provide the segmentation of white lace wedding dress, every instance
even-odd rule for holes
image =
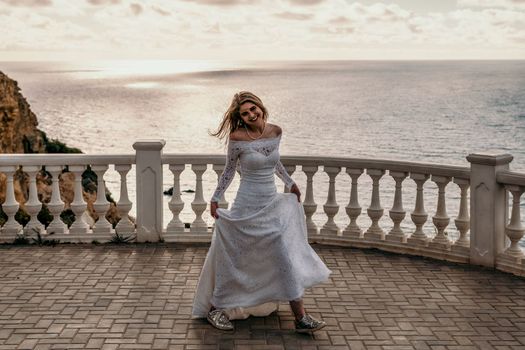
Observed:
[[[305,289],[326,280],[331,272],[325,265],[308,243],[304,211],[295,194],[277,192],[275,182],[274,173],[278,175],[289,189],[294,183],[279,160],[280,136],[252,141],[230,141],[225,169],[211,201],[218,201],[235,176],[238,159],[240,163],[241,181],[236,197],[230,210],[219,209],[211,244],[198,283],[192,313],[195,318],[205,317],[213,304],[217,309],[225,309],[230,319],[242,319],[251,315],[258,316],[265,316],[276,310],[279,302],[294,300],[302,297]]]

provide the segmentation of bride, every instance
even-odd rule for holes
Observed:
[[[246,318],[250,316],[265,316],[276,310],[280,301],[288,301],[294,314],[296,332],[308,333],[321,329],[326,325],[324,321],[317,320],[305,312],[302,299],[305,289],[328,279],[330,271],[308,243],[304,212],[300,200],[301,193],[279,160],[279,145],[282,131],[279,126],[267,123],[268,113],[260,99],[252,93],[244,91],[235,95],[217,131],[211,135],[221,138],[229,136],[226,165],[211,201],[211,214],[216,220],[211,244],[198,283],[192,313],[194,317],[205,318],[215,327],[222,330],[233,330],[232,320]],[[236,197],[230,210],[218,209],[218,202],[235,175],[238,162],[240,166],[241,179]],[[274,174],[281,178],[291,193],[277,193]]]

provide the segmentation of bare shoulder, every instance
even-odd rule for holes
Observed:
[[[268,125],[270,128],[270,132],[272,136],[273,137],[277,137],[281,135],[282,134],[282,130],[280,126],[273,124],[268,123]]]
[[[229,134],[229,140],[236,141],[245,141],[246,138],[245,137],[244,133],[239,129],[238,129]]]

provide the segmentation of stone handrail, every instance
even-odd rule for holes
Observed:
[[[376,248],[389,251],[494,267],[525,276],[522,262],[524,257],[519,244],[524,232],[520,220],[519,203],[525,188],[525,174],[508,171],[511,155],[472,154],[467,157],[471,165],[466,167],[400,161],[338,157],[297,156],[282,156],[281,160],[291,175],[295,177],[305,176],[306,180],[300,187],[305,189],[303,204],[310,241],[326,244]],[[213,228],[203,219],[209,202],[204,197],[203,175],[212,169],[218,179],[224,168],[225,155],[197,154],[161,154],[165,141],[139,141],[134,144],[136,155],[0,155],[0,172],[7,174],[7,196],[2,208],[9,218],[0,231],[0,240],[8,241],[23,229],[14,218],[19,206],[14,197],[13,174],[19,165],[30,176],[29,197],[25,206],[32,219],[23,230],[29,232],[36,229],[44,234],[52,230],[58,240],[75,242],[108,241],[115,232],[128,235],[136,234],[136,241],[201,242],[210,241]],[[115,231],[103,219],[89,227],[78,220],[68,229],[58,217],[64,206],[59,193],[58,176],[66,164],[75,175],[75,201],[70,205],[78,219],[86,209],[81,194],[81,174],[88,164],[97,174],[99,188],[104,188],[103,176],[111,163],[121,175],[121,198],[117,205],[123,214],[129,213],[132,205],[128,198],[126,173],[135,165],[136,177],[136,226],[127,222],[118,224]],[[35,218],[42,205],[37,198],[35,178],[42,165],[53,175],[53,195],[48,206],[55,219],[45,231]],[[173,194],[168,204],[172,217],[167,225],[163,226],[163,167],[168,168],[173,179]],[[182,199],[180,184],[181,174],[189,169],[195,182],[195,193],[191,204]],[[328,176],[326,202],[321,206],[315,202],[314,189],[320,185],[313,179],[318,172]],[[392,207],[385,210],[381,204],[381,185],[388,176],[394,182]],[[410,213],[404,208],[403,196],[408,181],[415,185],[415,200],[410,205]],[[348,183],[349,202],[342,209],[337,201],[343,181]],[[435,189],[436,212],[428,214],[425,209],[428,191]],[[107,202],[102,194],[97,197],[95,209],[101,218],[107,208]],[[447,201],[457,199],[459,212],[452,220],[447,213]],[[185,207],[190,208],[195,217],[191,223],[181,221],[180,215]],[[511,220],[507,222],[507,191],[514,195]],[[363,211],[358,199],[363,190],[370,195],[370,202]],[[459,237],[452,241],[446,233],[451,221],[459,233]],[[431,236],[423,229],[427,222],[432,223],[436,235]],[[451,185],[455,185],[459,195],[451,198],[446,194]],[[344,226],[337,219],[340,209],[344,210]],[[411,219],[411,227],[402,227],[405,216]],[[313,220],[314,216],[324,218],[325,222],[322,226]],[[359,223],[361,217],[372,222],[365,227]],[[229,206],[224,197],[219,202],[220,208]],[[371,182],[370,188],[358,189],[366,184],[365,177]],[[504,241],[507,236],[511,242],[510,248]],[[433,182],[434,186],[426,186],[427,182]]]
[[[112,164],[116,165],[125,164],[134,164],[135,160],[135,154],[107,155],[97,155],[75,154],[2,154],[0,157],[0,166],[15,166],[38,165],[45,166],[50,165],[54,165],[58,166],[63,165],[105,165]]]

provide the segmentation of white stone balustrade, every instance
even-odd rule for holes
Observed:
[[[196,176],[196,184],[195,195],[194,199],[191,204],[192,209],[196,215],[195,219],[192,223],[190,228],[190,232],[200,234],[208,234],[208,227],[207,223],[203,220],[203,214],[207,208],[207,201],[204,200],[202,179],[203,173],[207,170],[207,165],[195,164],[191,167]]]
[[[213,164],[213,170],[216,172],[217,176],[217,182],[219,181],[220,177],[224,171],[225,165]],[[219,200],[218,205],[219,208],[223,208],[227,209],[229,205],[225,198],[225,194],[223,192]]]
[[[310,241],[347,246],[370,247],[390,251],[495,267],[516,274],[525,275],[524,260],[521,248],[525,231],[521,222],[519,203],[525,186],[525,174],[508,171],[511,155],[485,154],[473,154],[468,157],[471,168],[384,160],[299,156],[282,156],[281,160],[289,172],[302,171],[306,177],[306,183],[298,183],[299,188],[307,187],[303,204]],[[117,228],[117,233],[136,234],[138,241],[155,241],[161,239],[172,242],[209,242],[213,226],[202,218],[209,202],[204,198],[204,186],[211,186],[202,178],[207,171],[214,171],[218,179],[224,168],[224,155],[162,154],[163,141],[139,141],[133,145],[137,151],[135,155],[0,155],[0,172],[6,176],[6,198],[1,207],[7,218],[0,230],[0,241],[9,243],[22,231],[22,226],[14,219],[20,204],[15,200],[14,181],[15,172],[20,166],[29,176],[29,196],[24,206],[32,219],[23,230],[31,232],[40,207],[36,186],[36,176],[41,166],[52,174],[52,198],[48,205],[54,218],[53,222],[43,233],[53,232],[60,241],[85,242],[109,240],[113,233],[110,225],[103,217],[110,206],[105,197],[104,177],[111,164],[120,175],[120,198],[116,208],[123,217]],[[88,166],[98,175],[98,193],[94,208],[100,218],[91,231],[84,218],[87,208],[82,189],[82,174]],[[60,191],[60,175],[65,167],[75,175],[75,195],[70,207],[76,217],[68,232],[60,217],[64,204]],[[429,178],[438,186],[437,208],[432,220],[437,232],[429,244],[428,236],[432,231],[425,227],[428,217],[425,208],[424,186]],[[460,209],[454,221],[459,237],[453,244],[445,234],[450,222],[447,212],[447,203],[451,198],[446,189],[451,180],[459,187],[461,194],[454,206]],[[163,225],[162,166],[168,164],[173,177],[174,194],[168,204],[173,217],[164,229]],[[195,175],[195,195],[189,207],[180,196],[180,175],[189,166]],[[389,214],[391,221],[385,222],[380,201],[384,195],[381,181],[386,171],[395,180],[395,189],[386,187],[394,197]],[[324,172],[329,178],[326,203],[319,209],[315,201],[314,188],[321,188],[316,184],[318,172]],[[127,181],[132,164],[136,164],[136,203],[130,203]],[[368,218],[361,216],[362,209],[359,203],[359,191],[371,194],[370,205],[367,209]],[[403,199],[407,191],[410,202],[412,223],[406,224]],[[184,224],[180,217],[184,208],[190,208],[195,215],[195,221]],[[336,196],[343,196],[348,202],[343,215],[339,214]],[[135,205],[137,209],[136,228],[127,218],[130,211]],[[372,180],[371,186],[360,184],[358,180],[365,171]],[[372,223],[364,235],[358,222],[370,218]],[[512,211],[507,215],[507,190],[513,196]],[[405,186],[407,176],[415,182],[415,189]],[[219,204],[224,208],[229,204],[222,198]],[[510,247],[505,246],[506,236],[512,241]],[[336,176],[342,171],[351,178]],[[325,222],[319,231],[318,222]],[[339,227],[345,227],[340,236]]]
[[[336,195],[335,178],[339,173],[341,169],[340,167],[324,167],[324,171],[328,174],[329,178],[329,185],[327,201],[323,207],[324,211],[327,216],[327,220],[326,222],[320,231],[321,234],[337,235],[339,231],[339,228],[335,222],[334,217],[338,213],[339,209],[336,199]]]
[[[129,196],[127,184],[127,174],[131,169],[132,165],[123,164],[121,165],[114,165],[115,170],[119,173],[120,177],[120,197],[117,206],[118,212],[121,219],[120,219],[115,228],[116,232],[120,235],[122,235],[125,237],[130,237],[135,231],[135,226],[129,218],[129,212],[131,211],[133,203],[129,200]]]
[[[15,216],[19,208],[19,204],[16,200],[14,186],[14,175],[17,169],[17,166],[8,165],[4,166],[0,166],[0,172],[4,173],[6,177],[6,197],[2,207],[3,212],[9,217],[2,227],[0,233],[0,242],[12,242],[22,230],[24,228],[15,220]]]
[[[92,165],[92,171],[96,173],[97,177],[97,196],[96,200],[93,205],[95,211],[98,216],[98,219],[92,229],[93,231],[93,238],[98,241],[105,241],[110,239],[112,235],[113,231],[112,225],[106,218],[106,214],[109,209],[110,205],[106,198],[106,195],[104,179],[104,175],[108,168],[108,165]]]
[[[137,214],[136,227],[137,225],[136,240],[139,242],[157,242],[162,238],[163,228],[163,181],[162,150],[165,144],[165,140],[141,140],[134,143],[133,147],[136,151],[135,164],[136,162],[136,176]]]
[[[296,166],[294,165],[289,165],[285,166],[285,169],[290,176],[295,172],[296,168]],[[290,191],[286,186],[285,184],[283,189],[284,193],[289,193]]]
[[[37,175],[42,168],[39,166],[25,166],[23,171],[28,174],[29,178],[29,196],[25,206],[27,212],[30,216],[30,220],[24,228],[24,234],[29,237],[34,236],[37,234],[43,235],[45,233],[44,226],[39,222],[37,217],[39,212],[42,208],[42,204],[39,199],[38,195],[36,179]]]
[[[524,174],[517,173],[506,170],[501,170],[496,175],[496,180],[512,198],[512,203],[510,215],[510,219],[505,223],[504,232],[510,242],[510,246],[506,247],[503,251],[499,251],[496,262],[496,268],[523,276],[525,276],[525,258],[523,250],[519,245],[523,246],[523,237],[525,233],[525,228],[521,221],[521,203],[525,189],[525,178]],[[505,208],[507,205],[507,195],[504,199]]]
[[[306,191],[305,198],[303,202],[303,207],[305,212],[307,228],[309,236],[317,235],[318,229],[312,218],[317,209],[317,205],[314,199],[313,186],[313,177],[318,170],[318,166],[303,166],[302,169],[305,174],[307,178]]]
[[[180,214],[184,207],[184,203],[181,198],[180,177],[181,173],[185,170],[185,166],[178,164],[173,164],[169,166],[169,168],[173,175],[173,190],[171,199],[168,204],[173,216],[166,229],[166,235],[165,237],[166,241],[171,241],[171,235],[183,233],[185,228],[184,223],[180,219]]]
[[[402,192],[402,184],[408,175],[408,172],[390,171],[388,175],[392,176],[395,181],[395,191],[393,205],[392,209],[389,211],[389,215],[392,220],[394,224],[393,228],[391,229],[386,237],[387,241],[406,243],[407,238],[401,227],[401,223],[404,219],[406,215],[406,212],[403,207]]]
[[[86,169],[86,165],[70,165],[69,170],[75,175],[74,196],[73,202],[70,205],[71,209],[75,215],[75,220],[72,224],[69,230],[70,237],[62,237],[56,236],[57,239],[62,239],[67,238],[71,241],[85,242],[89,242],[90,240],[87,234],[91,229],[84,219],[84,215],[87,208],[87,204],[84,200],[82,182],[82,174]]]
[[[379,182],[381,178],[385,173],[385,170],[379,169],[367,169],[367,174],[373,179],[372,190],[371,203],[368,209],[367,208],[367,213],[371,220],[372,224],[365,233],[364,236],[366,239],[379,240],[385,240],[385,233],[383,229],[379,226],[379,221],[383,215],[384,210],[381,206],[380,199]]]
[[[469,181],[465,179],[454,179],[454,183],[458,185],[460,189],[460,203],[458,216],[455,220],[455,225],[460,234],[459,238],[454,242],[454,247],[469,247],[470,241],[467,235],[470,228],[470,219],[468,205],[468,197]]]
[[[497,264],[497,257],[505,250],[505,230],[507,211],[507,194],[505,188],[497,180],[498,172],[505,171],[509,169],[509,164],[512,160],[512,156],[505,154],[504,155],[487,153],[483,154],[471,154],[466,158],[471,164],[470,187],[471,187],[470,206],[471,233],[469,262],[474,264],[489,267],[495,267]]]
[[[447,213],[446,206],[445,191],[447,184],[451,181],[451,177],[442,176],[438,176],[432,175],[431,180],[437,184],[438,188],[438,200],[436,214],[432,218],[433,223],[437,230],[437,232],[435,236],[430,244],[431,247],[441,249],[448,249],[451,243],[445,232],[446,227],[450,224],[450,219]]]
[[[357,223],[357,219],[361,213],[362,209],[359,203],[358,194],[358,179],[361,175],[363,173],[363,169],[357,169],[347,168],[346,170],[347,174],[351,177],[351,190],[349,202],[345,209],[347,214],[350,219],[350,222],[343,232],[343,236],[353,237],[358,239],[363,237],[363,232]]]
[[[50,202],[47,205],[50,212],[53,217],[53,219],[47,228],[47,233],[52,234],[61,235],[67,233],[68,231],[67,227],[60,217],[60,215],[64,209],[64,203],[61,198],[60,189],[59,182],[60,184],[60,175],[64,167],[60,165],[52,165],[46,167],[46,171],[50,173],[52,177],[52,193]]]
[[[0,173],[6,174],[6,199],[2,205],[2,209],[8,218],[0,230],[0,242],[11,242],[19,234],[23,232],[27,236],[35,237],[38,231],[44,239],[55,239],[61,242],[91,242],[96,239],[102,242],[107,240],[112,236],[104,234],[104,239],[93,234],[85,218],[89,216],[87,212],[87,205],[84,199],[82,183],[82,175],[89,164],[93,168],[101,167],[107,169],[109,164],[115,164],[117,168],[122,166],[128,169],[135,159],[135,155],[103,155],[95,156],[80,154],[62,154],[58,155],[40,154],[8,154],[0,156]],[[15,198],[14,174],[19,167],[27,174],[28,191],[29,195],[24,205],[26,211],[31,218],[24,228],[14,219],[20,205]],[[36,179],[41,169],[51,175],[51,197],[47,206],[52,217],[51,223],[44,229],[43,225],[36,219],[43,205],[39,200]],[[62,174],[65,170],[74,174],[73,199],[69,206],[76,217],[69,230],[61,218],[61,214],[65,207],[62,191]],[[125,183],[120,184],[124,194],[119,210],[125,210],[132,202],[126,203],[127,189]],[[98,186],[103,190],[98,192],[106,202],[103,180],[99,180]],[[95,209],[102,202],[100,197],[94,204]],[[104,211],[100,207],[98,212]]]
[[[423,190],[424,184],[428,179],[429,175],[427,174],[414,173],[409,176],[415,181],[417,187],[416,200],[414,211],[411,214],[411,218],[414,223],[416,228],[413,234],[408,238],[407,242],[414,245],[421,245],[425,246],[428,245],[428,239],[427,235],[423,231],[423,225],[427,222],[428,215],[425,210],[424,201],[424,194]]]
[[[512,207],[510,220],[509,224],[505,228],[505,234],[509,239],[511,243],[509,247],[505,250],[504,254],[510,257],[514,258],[518,261],[522,259],[525,256],[522,249],[519,247],[519,243],[523,236],[525,232],[525,227],[521,224],[520,201],[521,197],[525,190],[525,187],[518,186],[514,185],[505,185],[505,187],[512,195]]]

